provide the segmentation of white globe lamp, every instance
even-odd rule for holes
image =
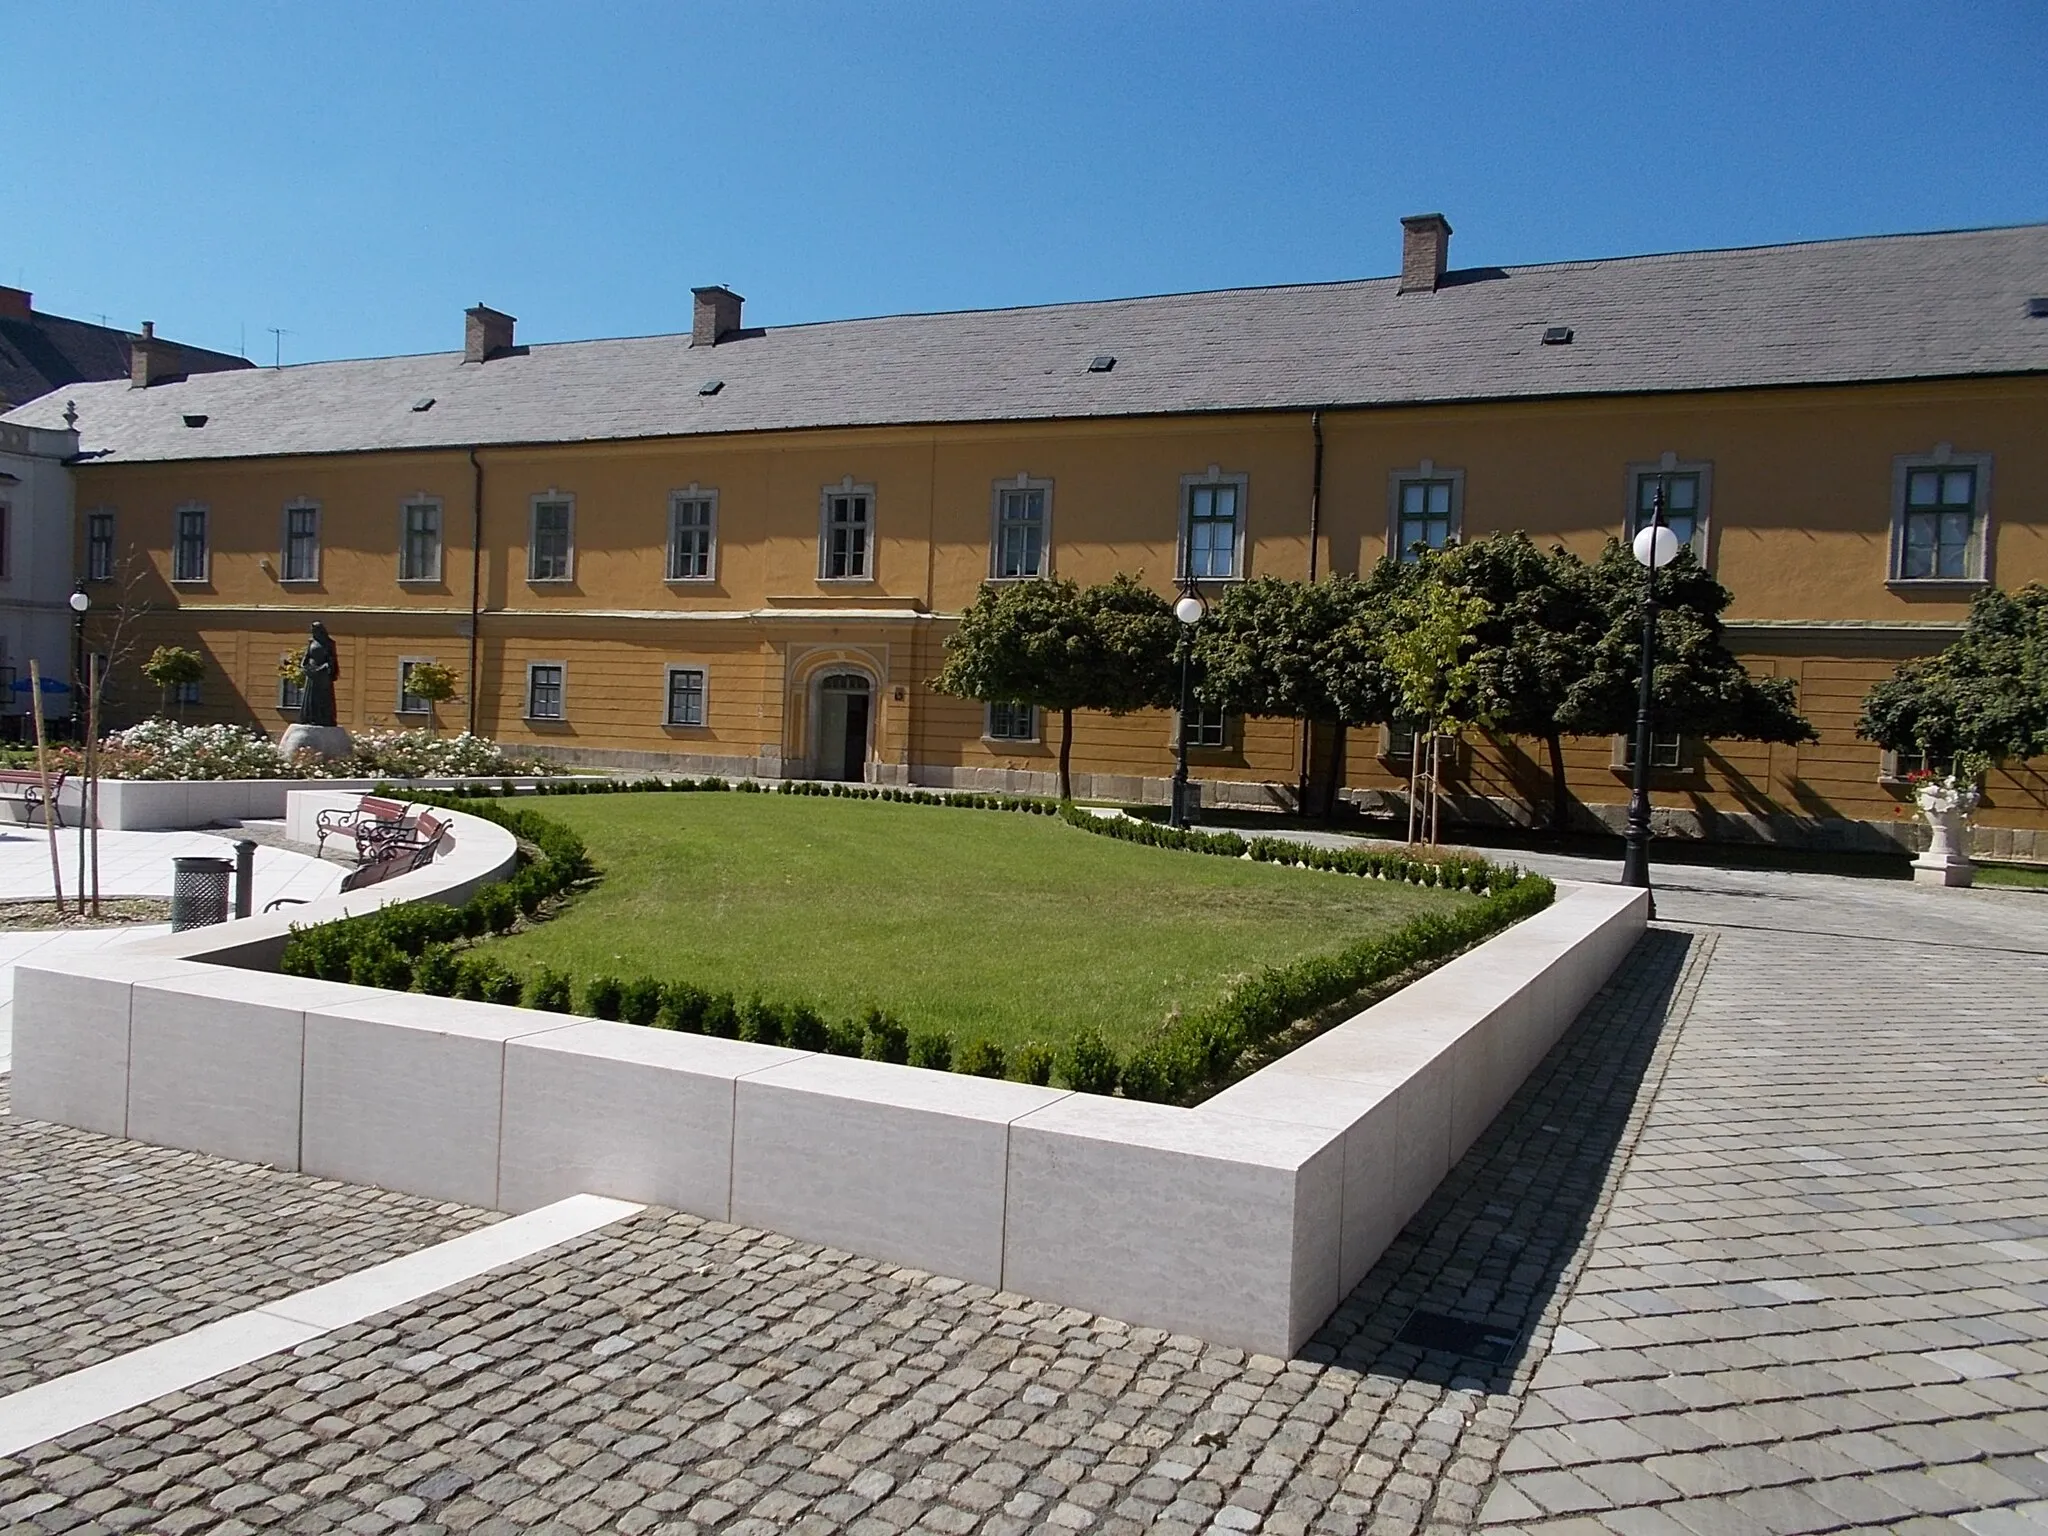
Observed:
[[[1636,534],[1632,544],[1632,552],[1637,562],[1653,570],[1665,567],[1674,559],[1679,548],[1679,540],[1671,529],[1660,522],[1643,528]]]

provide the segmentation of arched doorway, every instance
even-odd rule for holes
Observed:
[[[842,671],[826,673],[818,682],[813,756],[820,779],[854,781],[864,781],[872,727],[872,683],[862,674]]]

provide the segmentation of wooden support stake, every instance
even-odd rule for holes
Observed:
[[[61,882],[61,863],[55,821],[55,806],[49,778],[46,737],[39,662],[31,657],[30,668],[32,707],[37,746],[37,763],[53,878],[53,899],[60,918],[65,910]]]

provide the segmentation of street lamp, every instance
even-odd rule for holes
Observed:
[[[72,714],[82,740],[86,714],[83,699],[85,665],[84,660],[84,629],[85,617],[91,606],[91,598],[81,581],[67,599],[74,616],[74,666],[72,678]]]
[[[1191,677],[1192,641],[1195,628],[1206,615],[1207,607],[1194,576],[1184,578],[1181,594],[1172,610],[1182,627],[1181,644],[1182,673],[1180,696],[1177,766],[1172,781],[1169,811],[1169,825],[1177,830],[1190,826],[1189,803],[1190,784],[1188,759],[1190,718],[1192,707]]]
[[[1674,560],[1680,542],[1664,522],[1665,494],[1661,484],[1654,493],[1650,522],[1639,531],[1632,542],[1633,557],[1646,568],[1642,612],[1643,625],[1640,662],[1639,705],[1635,731],[1632,794],[1627,821],[1622,884],[1646,890],[1650,889],[1649,852],[1652,817],[1649,784],[1652,748],[1653,673],[1656,632],[1656,603],[1655,582],[1657,570]],[[1655,916],[1654,895],[1650,902],[1650,916]]]

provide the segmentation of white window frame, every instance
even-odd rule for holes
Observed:
[[[821,488],[818,579],[822,583],[872,583],[876,580],[878,508],[874,484],[857,483],[849,474],[839,485]],[[867,508],[864,570],[857,574],[830,575],[831,556],[832,504],[835,497],[860,496],[865,498]]]
[[[279,580],[282,585],[315,585],[321,580],[322,548],[322,530],[321,503],[307,498],[298,498],[286,503],[282,511],[282,534],[279,565]],[[294,514],[311,513],[311,574],[292,575],[292,525]]]
[[[528,722],[549,723],[566,722],[567,670],[565,661],[548,659],[530,660],[525,665],[525,691],[522,703],[522,718]],[[557,670],[558,713],[551,715],[537,715],[533,713],[535,673],[539,668],[552,668]]]
[[[1651,774],[1675,774],[1689,772],[1693,765],[1691,749],[1694,740],[1682,733],[1666,733],[1652,730]],[[1612,737],[1611,767],[1617,772],[1632,772],[1633,733]]]
[[[1989,453],[1956,453],[1949,442],[1941,442],[1928,452],[1893,457],[1892,516],[1887,586],[1910,590],[1982,588],[1991,585],[1991,481],[1994,456]],[[1968,469],[1973,472],[1971,531],[1963,576],[1905,576],[1907,497],[1911,474],[1917,470],[1948,470]]]
[[[1194,575],[1193,579],[1203,582],[1238,582],[1247,579],[1249,473],[1227,472],[1214,463],[1203,472],[1181,476],[1177,520],[1176,580],[1187,580],[1191,574],[1193,506],[1194,494],[1198,489],[1228,485],[1234,487],[1236,495],[1235,526],[1233,531],[1232,570],[1228,575]]]
[[[663,671],[662,724],[665,729],[678,730],[707,730],[709,726],[709,667],[701,663],[683,662],[666,664]],[[699,719],[695,722],[673,719],[674,679],[678,674],[695,674],[698,679]]]
[[[85,580],[97,583],[113,581],[116,562],[116,524],[114,510],[102,507],[88,510],[86,516]],[[94,559],[100,545],[95,536],[96,524],[105,527],[105,568],[101,570]]]
[[[403,498],[399,511],[398,582],[405,585],[432,585],[442,582],[445,558],[445,507],[441,497],[424,494]],[[432,566],[429,574],[408,574],[408,558],[410,550],[411,514],[416,508],[429,508],[433,510],[435,518]]]
[[[1009,582],[1045,579],[1053,573],[1052,517],[1054,481],[1049,478],[1035,478],[1021,470],[1014,478],[995,481],[992,486],[989,580]],[[1038,570],[1028,573],[1005,573],[1002,569],[1002,542],[1005,525],[1002,513],[1005,495],[1033,491],[1043,493],[1042,512],[1039,520],[1040,540]]]
[[[433,706],[431,701],[421,699],[416,708],[408,708],[407,700],[418,696],[408,694],[406,686],[409,669],[417,664],[432,664],[436,658],[429,656],[401,656],[397,662],[397,705],[395,713],[401,716],[423,716],[431,718]]]
[[[1388,500],[1387,551],[1400,563],[1411,563],[1411,557],[1401,538],[1403,492],[1407,485],[1422,482],[1448,484],[1450,503],[1447,522],[1446,548],[1462,542],[1465,493],[1465,471],[1461,468],[1441,468],[1432,459],[1424,458],[1416,467],[1392,470],[1388,476]]]
[[[1218,717],[1218,740],[1213,742],[1195,740],[1191,731],[1188,737],[1189,751],[1217,752],[1230,750],[1233,716],[1228,710],[1196,703],[1193,716],[1194,728],[1199,728],[1204,717],[1213,714]],[[1183,724],[1181,714],[1176,710],[1174,714],[1177,730],[1190,728]]]
[[[1689,544],[1695,560],[1703,567],[1708,567],[1712,533],[1713,463],[1705,460],[1693,461],[1681,460],[1674,451],[1665,451],[1658,461],[1627,464],[1623,524],[1625,544],[1631,544],[1641,525],[1638,520],[1642,485],[1645,480],[1677,475],[1697,476],[1697,503],[1693,511],[1694,535]]]
[[[201,586],[209,583],[211,548],[210,508],[206,503],[186,502],[174,509],[171,548],[171,582],[175,585]],[[197,575],[180,574],[184,543],[184,525],[187,514],[195,514],[200,518],[199,570]]]
[[[669,499],[668,541],[664,556],[665,581],[672,584],[689,585],[711,583],[717,581],[718,549],[719,496],[716,489],[702,487],[693,481],[688,487],[670,490]],[[705,527],[707,538],[704,573],[695,575],[677,574],[677,558],[681,507],[688,503],[709,503],[709,517]]]
[[[991,743],[1015,745],[1036,744],[1042,740],[1042,712],[1037,706],[1021,701],[989,701],[985,704],[983,739]],[[1020,708],[1026,712],[1027,734],[999,735],[996,730],[996,711],[999,707],[1015,710]]]
[[[544,492],[534,494],[530,499],[528,541],[528,584],[542,586],[568,584],[575,580],[577,500],[573,493],[561,493],[551,488]],[[539,575],[538,526],[541,507],[558,505],[567,507],[565,535],[564,568],[559,574]]]

